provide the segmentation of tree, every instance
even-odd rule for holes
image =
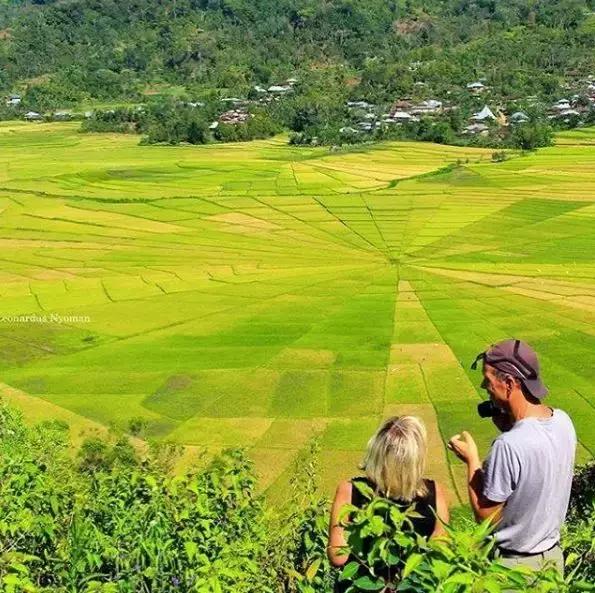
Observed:
[[[529,122],[516,126],[512,132],[511,141],[513,147],[525,150],[532,150],[539,147],[550,146],[553,142],[553,131],[550,125],[539,122]]]

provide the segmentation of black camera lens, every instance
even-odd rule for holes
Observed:
[[[477,409],[478,413],[481,418],[490,418],[501,414],[501,410],[490,400],[481,402],[477,405]]]

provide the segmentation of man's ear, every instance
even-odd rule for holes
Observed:
[[[507,396],[509,399],[516,387],[520,388],[520,383],[518,386],[517,384],[517,380],[513,377],[509,375],[507,375],[505,379],[506,384]]]

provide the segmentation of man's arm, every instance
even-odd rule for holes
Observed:
[[[484,496],[484,477],[481,463],[476,443],[468,432],[464,431],[460,435],[456,435],[449,441],[448,446],[467,466],[467,479],[469,500],[475,517],[478,522],[490,518],[493,523],[497,523],[501,517],[501,512],[505,502],[495,502],[488,499]]]

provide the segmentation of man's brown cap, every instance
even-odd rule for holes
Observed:
[[[477,356],[471,368],[476,368],[478,360],[483,360],[487,364],[502,372],[509,374],[518,379],[532,396],[539,399],[543,398],[548,394],[548,390],[541,380],[539,363],[536,352],[525,342],[515,339],[507,339],[493,345],[487,350]]]

